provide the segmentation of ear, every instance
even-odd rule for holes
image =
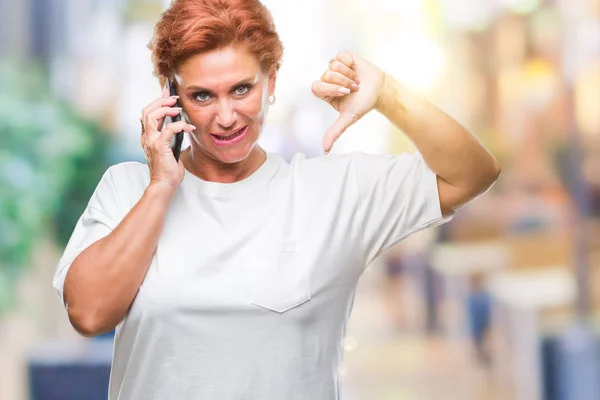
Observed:
[[[269,96],[274,95],[275,90],[276,86],[277,72],[275,71],[270,73],[269,72],[268,79],[269,79],[268,86],[268,92]]]

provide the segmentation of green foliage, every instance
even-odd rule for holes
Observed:
[[[0,166],[0,315],[10,306],[14,305],[14,288],[17,280],[29,263],[35,242],[53,228],[61,245],[65,244],[75,224],[107,165],[108,136],[96,126],[77,115],[69,105],[52,97],[46,83],[48,79],[42,71],[31,66],[26,67],[0,63]]]

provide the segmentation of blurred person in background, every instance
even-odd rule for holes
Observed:
[[[476,273],[469,279],[470,290],[466,300],[466,304],[469,328],[476,358],[482,365],[489,365],[491,358],[489,352],[489,340],[491,316],[492,299],[487,288],[486,275],[483,273]]]
[[[175,0],[159,19],[150,46],[156,75],[163,86],[168,79],[177,88],[178,98],[166,91],[142,111],[141,143],[148,163],[126,162],[108,168],[76,226],[57,268],[53,284],[66,307],[72,326],[84,336],[95,336],[116,329],[109,393],[109,399],[340,399],[339,372],[343,354],[341,347],[358,280],[367,266],[397,243],[417,231],[447,222],[458,208],[487,190],[498,177],[501,167],[477,139],[444,112],[414,94],[374,64],[346,50],[338,53],[311,91],[339,112],[339,118],[323,136],[324,156],[308,159],[298,153],[290,163],[257,145],[270,106],[275,103],[276,78],[284,52],[269,11],[257,0]],[[328,155],[336,139],[351,125],[375,108],[413,140],[418,154],[386,155],[351,154]],[[191,144],[176,162],[169,144],[173,134],[187,131]],[[182,111],[186,114],[181,122],[164,122]]]

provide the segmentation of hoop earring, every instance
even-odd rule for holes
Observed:
[[[274,95],[270,95],[269,98],[269,104],[271,105],[275,104],[276,100],[276,96]]]

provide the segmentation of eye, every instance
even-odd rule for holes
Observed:
[[[210,99],[210,95],[206,92],[199,92],[194,94],[194,99],[197,101],[201,102],[205,102],[209,100]]]
[[[235,90],[235,94],[239,95],[243,95],[247,93],[250,89],[249,85],[240,85],[242,86],[238,86]]]

